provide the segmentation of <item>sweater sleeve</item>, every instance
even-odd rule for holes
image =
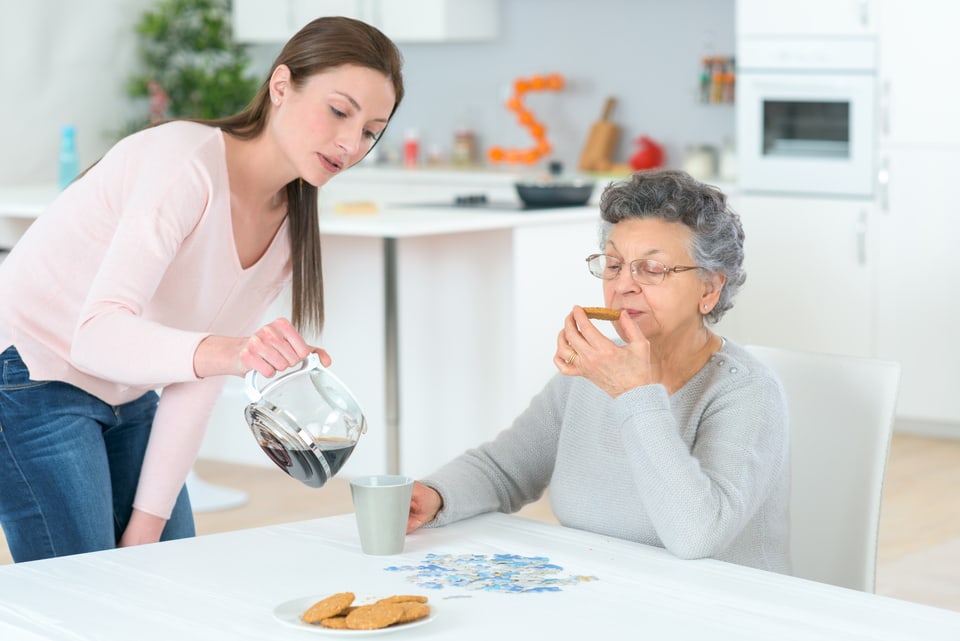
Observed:
[[[703,410],[692,448],[684,442],[665,390],[660,384],[638,388],[616,399],[614,408],[622,430],[622,439],[638,491],[648,514],[664,546],[674,554],[683,558],[713,557],[724,550],[756,513],[766,499],[768,490],[785,471],[787,464],[786,400],[782,388],[774,378],[762,375],[750,375],[731,380]]]
[[[80,314],[71,347],[71,359],[85,370],[104,379],[122,381],[129,385],[159,386],[168,382],[196,380],[193,364],[193,355],[197,346],[208,333],[179,329],[168,323],[160,323],[144,317],[144,311],[183,243],[205,211],[211,188],[205,174],[189,165],[173,179],[168,178],[166,190],[146,196],[132,197],[125,203],[114,234],[92,283],[83,309]]]
[[[223,375],[189,383],[181,383],[168,386],[162,392],[143,463],[134,504],[137,509],[164,518],[168,518],[199,450],[212,411],[226,379]],[[238,417],[238,429],[242,429],[244,425],[242,418]]]
[[[499,433],[495,439],[466,452],[421,481],[438,491],[443,498],[444,507],[429,526],[440,526],[479,514],[494,511],[511,513],[540,498],[550,481],[555,463],[566,389],[569,380],[557,375],[531,402],[528,408],[516,418],[511,427]]]

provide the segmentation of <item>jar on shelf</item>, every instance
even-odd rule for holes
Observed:
[[[710,179],[715,178],[717,174],[717,151],[715,147],[708,145],[694,145],[687,148],[686,154],[683,165],[683,169],[693,177],[699,180]]]
[[[470,165],[476,163],[476,157],[477,143],[475,134],[472,130],[466,129],[458,129],[455,132],[451,156],[452,163],[456,165]]]

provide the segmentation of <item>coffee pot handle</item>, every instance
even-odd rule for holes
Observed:
[[[280,372],[269,378],[264,377],[255,370],[250,370],[245,377],[245,391],[248,398],[253,402],[258,402],[262,396],[288,376],[310,369],[324,369],[319,357],[315,352],[311,352],[308,356],[296,364]],[[266,381],[265,385],[261,388],[261,381]]]

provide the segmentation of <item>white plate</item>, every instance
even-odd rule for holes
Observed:
[[[301,619],[301,615],[313,604],[329,595],[316,595],[302,597],[285,602],[277,606],[273,612],[275,618],[288,625],[303,630],[307,630],[328,635],[351,636],[360,636],[386,634],[415,628],[433,621],[436,615],[436,609],[433,601],[429,603],[431,611],[427,617],[409,623],[393,625],[385,628],[370,630],[347,630],[327,628],[321,625],[305,623]],[[353,605],[362,605],[375,602],[377,598],[364,598],[356,600]]]

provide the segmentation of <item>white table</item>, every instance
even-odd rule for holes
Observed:
[[[366,556],[360,552],[353,514],[214,535],[179,541],[0,567],[0,639],[7,641],[65,640],[73,641],[270,640],[324,638],[319,632],[295,629],[274,619],[273,610],[278,604],[301,597],[353,590],[358,598],[403,593],[426,593],[435,607],[435,619],[415,629],[394,632],[389,638],[480,640],[507,639],[637,639],[775,641],[794,639],[935,641],[960,639],[960,613],[910,603],[711,560],[684,561],[660,549],[501,514],[486,515],[440,529],[422,530],[408,537],[404,554],[388,557]],[[450,587],[428,591],[409,582],[410,573],[384,570],[390,566],[419,564],[427,554],[511,554],[546,557],[563,568],[558,576],[585,575],[597,578],[547,593],[497,593]]]

